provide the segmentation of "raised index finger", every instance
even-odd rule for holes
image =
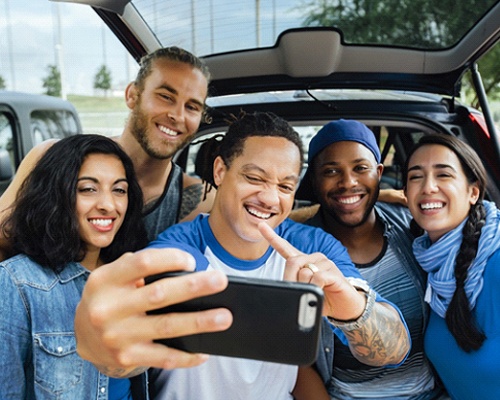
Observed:
[[[298,250],[293,246],[286,240],[277,235],[271,227],[262,221],[258,226],[260,232],[263,236],[278,253],[287,260],[292,257],[304,254]]]

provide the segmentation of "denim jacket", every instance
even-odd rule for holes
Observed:
[[[0,263],[0,399],[108,399],[108,377],[102,374],[90,363],[80,358],[76,351],[76,341],[74,333],[74,318],[76,307],[81,297],[89,272],[78,263],[68,263],[61,272],[57,273],[50,269],[42,267],[24,255],[19,255]],[[132,392],[140,394],[135,399],[147,399],[146,378],[142,377],[134,380]],[[139,391],[135,386],[138,380]]]
[[[412,247],[413,237],[409,230],[411,216],[408,210],[404,207],[397,205],[378,202],[375,207],[375,211],[378,219],[383,223],[384,229],[384,235],[395,252],[400,264],[404,267],[411,278],[420,295],[419,300],[423,315],[424,321],[424,328],[427,324],[428,314],[428,307],[424,300],[425,282],[426,279],[425,274],[419,266],[413,256]],[[331,326],[326,319],[323,322],[321,333],[321,345],[318,354],[316,365],[323,380],[327,384],[330,380],[333,373],[334,345],[334,338]],[[319,213],[314,217],[305,223],[310,225],[323,228],[322,218]],[[412,351],[417,350],[413,347]]]

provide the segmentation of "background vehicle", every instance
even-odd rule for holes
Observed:
[[[492,118],[482,80],[476,62],[494,48],[500,37],[500,4],[497,0],[481,1],[472,0],[462,7],[425,0],[400,3],[397,13],[387,0],[365,2],[281,0],[266,2],[243,0],[215,0],[198,5],[161,0],[66,0],[90,5],[117,36],[136,59],[162,46],[177,45],[192,51],[205,60],[212,74],[208,101],[212,123],[201,125],[195,142],[178,155],[177,162],[193,173],[196,152],[203,137],[226,132],[228,117],[241,111],[272,111],[285,118],[302,133],[306,147],[309,140],[324,123],[339,118],[358,119],[371,127],[378,137],[386,169],[383,185],[401,188],[401,167],[409,148],[422,135],[434,132],[455,135],[472,145],[484,160],[490,179],[488,196],[500,205],[500,154],[499,137]],[[481,112],[462,103],[465,75],[470,76]]]
[[[76,110],[70,102],[50,96],[4,91],[0,90],[0,195],[10,182],[21,161],[33,146],[47,139],[54,138],[59,138],[82,133],[80,121]]]

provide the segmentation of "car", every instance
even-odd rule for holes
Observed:
[[[31,148],[45,140],[52,138],[59,138],[82,133],[82,128],[78,114],[74,106],[69,101],[50,96],[0,90],[0,194],[2,194],[10,182],[21,161]]]
[[[324,123],[340,118],[361,120],[377,135],[385,167],[382,185],[401,189],[401,169],[409,149],[422,135],[437,132],[457,136],[474,147],[484,161],[489,177],[488,198],[500,205],[500,155],[499,134],[495,126],[477,62],[495,47],[500,37],[500,1],[473,1],[465,7],[423,0],[412,2],[399,10],[392,10],[389,1],[379,0],[377,10],[354,9],[365,2],[331,2],[331,7],[320,12],[329,2],[276,0],[265,2],[243,0],[199,2],[169,2],[153,0],[61,0],[90,5],[121,41],[136,60],[160,47],[175,45],[185,48],[200,56],[208,66],[212,76],[207,103],[211,124],[203,123],[191,145],[178,154],[176,160],[189,173],[200,173],[196,165],[196,154],[205,138],[226,132],[227,118],[242,111],[271,111],[287,119],[301,134],[306,144]],[[469,77],[481,111],[464,101],[465,75]]]

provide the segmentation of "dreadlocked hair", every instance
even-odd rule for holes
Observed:
[[[465,291],[465,283],[468,273],[468,269],[477,254],[479,238],[481,234],[481,230],[485,223],[486,210],[482,202],[478,202],[470,207],[469,217],[463,228],[463,239],[456,259],[455,270],[456,289],[448,308],[445,319],[449,329],[458,344],[464,351],[469,352],[479,349],[486,338],[485,334],[478,328]]]
[[[212,189],[216,187],[213,176],[213,164],[216,157],[218,156],[220,143],[223,136],[222,134],[218,134],[206,139],[201,140],[191,143],[194,144],[201,144],[196,155],[195,162],[195,174],[199,176],[204,183],[204,196],[203,200],[205,200],[207,195]]]

